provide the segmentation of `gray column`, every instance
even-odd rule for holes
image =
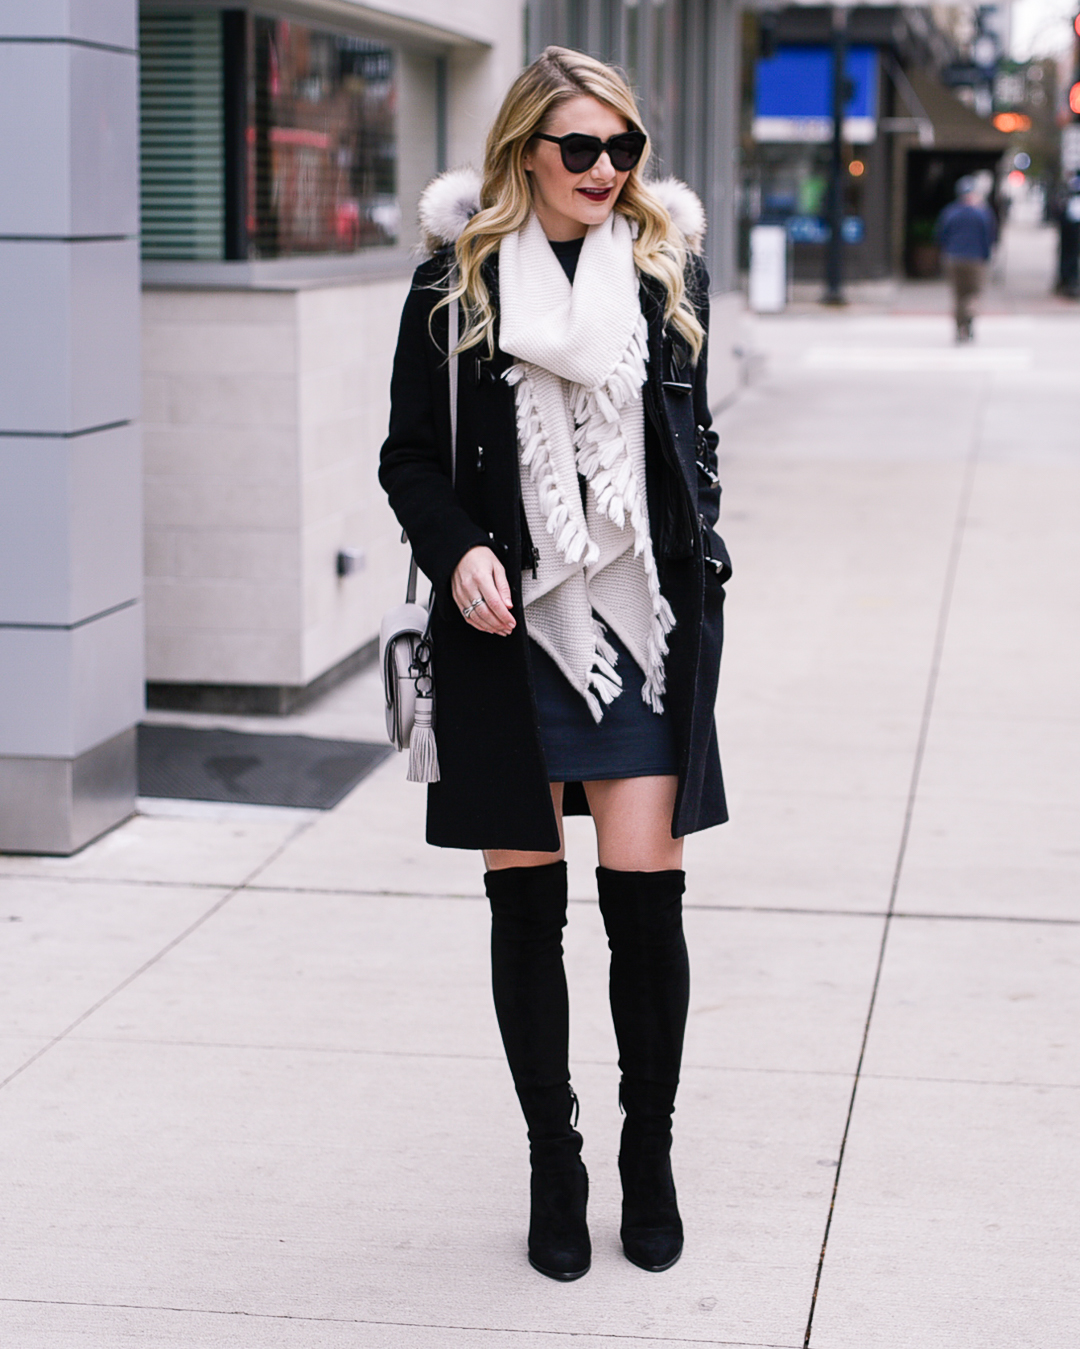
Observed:
[[[139,396],[138,89],[136,0],[0,0],[0,293],[0,850],[69,854],[132,813],[135,797],[135,729],[143,704],[143,668],[140,449],[136,421]]]
[[[737,0],[711,0],[709,5],[712,108],[706,113],[712,129],[710,146],[711,168],[709,199],[706,204],[710,225],[707,254],[714,294],[735,290],[738,283],[736,259],[737,237],[737,158],[739,140],[740,59],[741,49],[741,8]]]

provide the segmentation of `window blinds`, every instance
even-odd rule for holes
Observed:
[[[223,82],[221,14],[217,12],[147,13],[140,17],[141,89],[141,176],[142,254],[146,259],[212,261],[223,259],[225,230]]]

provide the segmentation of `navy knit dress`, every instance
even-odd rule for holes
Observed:
[[[623,692],[605,708],[601,722],[596,724],[582,696],[574,690],[551,658],[534,640],[529,643],[542,743],[550,782],[582,782],[631,777],[675,775],[678,771],[673,731],[667,714],[656,714],[641,698],[645,676],[623,643],[609,627],[605,634],[618,655],[616,668],[622,680]],[[572,284],[583,240],[550,243],[552,248]]]

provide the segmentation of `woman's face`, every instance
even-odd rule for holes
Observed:
[[[551,240],[564,241],[582,237],[589,226],[601,223],[608,217],[629,175],[614,169],[605,151],[591,169],[581,174],[572,174],[563,165],[559,146],[549,141],[533,139],[521,162],[530,175],[534,208],[546,235]],[[542,131],[557,138],[572,133],[581,133],[596,136],[603,142],[630,129],[625,119],[610,107],[589,96],[578,96],[558,106]]]

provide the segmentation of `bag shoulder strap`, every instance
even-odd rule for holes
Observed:
[[[457,351],[459,335],[459,299],[455,297],[449,302],[449,368],[451,447],[451,471],[452,483],[456,483],[457,402],[459,361]]]
[[[457,350],[459,334],[459,299],[455,297],[450,300],[448,307],[448,336],[449,410],[451,434],[451,485],[456,485],[457,403],[459,364]],[[416,599],[419,571],[414,552],[411,553],[406,595],[407,603],[414,603]],[[455,273],[451,278],[451,285],[456,283]],[[403,541],[407,538],[403,532]]]

